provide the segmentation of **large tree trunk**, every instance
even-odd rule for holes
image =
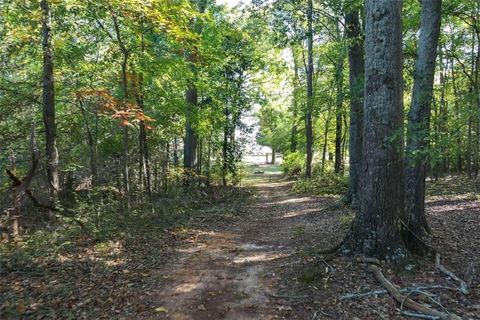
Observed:
[[[392,260],[403,257],[403,246],[400,220],[404,217],[403,141],[403,126],[402,29],[401,15],[402,9],[402,1],[380,0],[366,0],[366,26],[365,49],[366,56],[365,79],[365,102],[363,155],[363,169],[362,186],[360,194],[360,209],[344,245],[344,249]]]
[[[363,50],[363,37],[358,12],[354,11],[347,14],[345,18],[346,26],[346,34],[349,41],[348,58],[349,56],[349,75],[350,97],[350,126],[349,149],[349,188],[345,198],[345,202],[357,207],[358,201],[358,192],[359,188],[362,164],[363,125],[364,68],[365,64]]]
[[[51,14],[49,4],[47,0],[41,0],[40,5],[43,13],[42,28],[43,65],[43,118],[45,127],[46,139],[47,176],[51,204],[54,205],[58,198],[59,182],[58,166],[59,162],[58,151],[56,145],[55,101],[54,76],[54,70],[51,21]]]
[[[308,26],[307,37],[308,47],[307,49],[308,53],[307,64],[307,107],[305,117],[306,139],[306,177],[311,179],[312,173],[313,145],[312,111],[313,107],[313,38],[313,30],[312,26],[313,14],[313,0],[308,0],[308,5],[307,20]]]
[[[425,215],[425,182],[427,158],[426,153],[428,147],[429,129],[433,91],[434,74],[441,20],[441,0],[423,0],[422,3],[420,36],[418,48],[418,56],[415,68],[414,83],[411,106],[408,116],[406,161],[406,203],[405,207],[407,215],[409,232],[406,240],[407,248],[422,253],[426,248],[421,240],[429,229]]]

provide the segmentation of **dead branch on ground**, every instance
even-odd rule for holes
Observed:
[[[405,306],[410,309],[422,314],[434,317],[438,317],[438,319],[445,320],[461,320],[461,318],[454,314],[450,314],[438,311],[421,304],[417,303],[407,296],[404,296],[383,274],[381,270],[378,266],[373,265],[369,265],[367,270],[373,273],[378,281],[383,285],[394,299],[399,303]]]
[[[435,257],[435,267],[440,271],[460,284],[459,291],[463,293],[464,294],[468,294],[469,292],[467,283],[463,280],[461,279],[452,272],[446,268],[446,267],[441,264],[441,258],[439,253],[437,253]]]

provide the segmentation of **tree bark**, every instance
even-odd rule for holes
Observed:
[[[363,36],[358,11],[348,12],[345,17],[346,29],[346,35],[349,42],[348,54],[349,62],[350,109],[350,122],[349,153],[349,188],[345,198],[345,203],[352,204],[355,208],[358,204],[358,193],[360,182],[362,163],[363,125],[364,68],[365,68]]]
[[[88,120],[87,115],[84,104],[82,99],[79,99],[79,107],[81,112],[84,119],[84,124],[87,135],[87,143],[89,148],[90,164],[89,162],[90,167],[91,181],[92,186],[96,186],[98,182],[97,169],[97,130],[95,130],[95,136],[93,132]],[[95,115],[97,118],[99,116]],[[98,119],[95,120],[98,121]]]
[[[366,27],[365,50],[366,55],[365,76],[365,102],[363,156],[363,169],[362,186],[360,194],[360,208],[344,245],[344,249],[390,260],[402,258],[404,253],[400,223],[404,216],[403,141],[403,128],[402,25],[401,19],[402,1],[380,0],[366,0]]]
[[[294,47],[292,45],[292,54],[294,66],[293,90],[292,117],[292,125],[290,143],[290,150],[292,153],[297,151],[297,147],[298,145],[297,140],[298,128],[297,123],[298,103],[299,85],[300,87],[299,80],[298,64],[297,60]]]
[[[342,146],[343,119],[343,67],[344,63],[343,61],[344,57],[341,53],[337,62],[335,78],[336,86],[336,119],[335,142],[335,153],[334,172],[338,174],[339,173],[343,172]]]
[[[406,238],[407,247],[412,250],[423,254],[426,248],[422,240],[429,229],[425,214],[425,182],[427,158],[426,154],[428,146],[429,130],[433,92],[433,85],[436,59],[441,20],[441,0],[422,0],[420,36],[418,48],[418,57],[416,62],[411,107],[408,115],[406,161],[406,200],[405,207],[408,220],[408,234]]]
[[[43,16],[42,23],[42,36],[43,58],[43,119],[45,128],[46,140],[47,176],[51,204],[54,205],[58,199],[59,183],[59,175],[58,171],[59,159],[56,141],[55,104],[54,71],[54,63],[53,59],[54,55],[52,45],[52,38],[51,15],[50,8],[48,0],[42,0],[40,4]]]
[[[313,107],[313,38],[313,29],[312,25],[313,15],[313,0],[308,0],[307,22],[308,26],[307,35],[307,47],[308,54],[307,63],[307,107],[305,115],[306,141],[306,178],[311,178],[312,174],[313,145],[312,111]]]
[[[186,169],[186,184],[189,184],[190,175],[196,170],[197,164],[197,142],[198,138],[194,126],[192,119],[198,105],[198,94],[194,78],[190,82],[186,92],[186,109],[185,113],[186,121],[185,126],[184,149],[184,169]],[[186,57],[187,62],[190,64],[195,78],[195,65],[197,61],[197,48],[195,47],[188,53]],[[206,9],[207,0],[200,0],[196,1],[192,0],[191,2],[196,6],[199,13],[204,13]],[[200,34],[202,30],[201,26],[197,23],[194,22],[194,26],[193,26],[195,33]]]

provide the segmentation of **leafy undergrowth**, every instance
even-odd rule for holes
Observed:
[[[20,242],[0,245],[0,319],[31,318],[96,319],[126,318],[156,307],[142,304],[136,297],[149,295],[149,288],[159,279],[153,279],[154,272],[166,261],[178,241],[187,236],[188,230],[206,224],[210,225],[221,224],[237,218],[236,207],[247,200],[251,193],[247,189],[213,187],[181,197],[144,199],[144,204],[137,203],[128,213],[123,208],[123,202],[117,198],[92,192],[83,195],[69,211],[73,216],[58,216],[54,223],[43,224],[41,228],[34,228],[34,221],[22,222],[27,228]]]
[[[293,187],[293,191],[297,193],[303,194],[322,195],[342,195],[347,191],[348,187],[348,179],[345,177],[337,174],[331,173],[326,173],[324,174],[315,176],[311,179],[304,179],[296,181]]]

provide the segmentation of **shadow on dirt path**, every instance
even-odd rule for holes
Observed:
[[[277,286],[281,283],[274,271],[295,252],[294,240],[295,221],[305,215],[320,211],[322,207],[330,204],[313,197],[298,197],[289,193],[290,182],[281,180],[279,176],[274,176],[269,181],[257,182],[254,186],[257,196],[252,202],[244,205],[240,208],[242,212],[240,220],[222,230],[210,231],[198,231],[197,236],[179,248],[173,261],[167,264],[157,277],[164,279],[160,292],[156,293],[155,303],[168,311],[160,310],[159,318],[180,320],[195,319],[230,319],[234,320],[249,319],[278,319],[280,313],[285,311],[285,307],[274,302],[280,298],[278,292],[283,290]]]

